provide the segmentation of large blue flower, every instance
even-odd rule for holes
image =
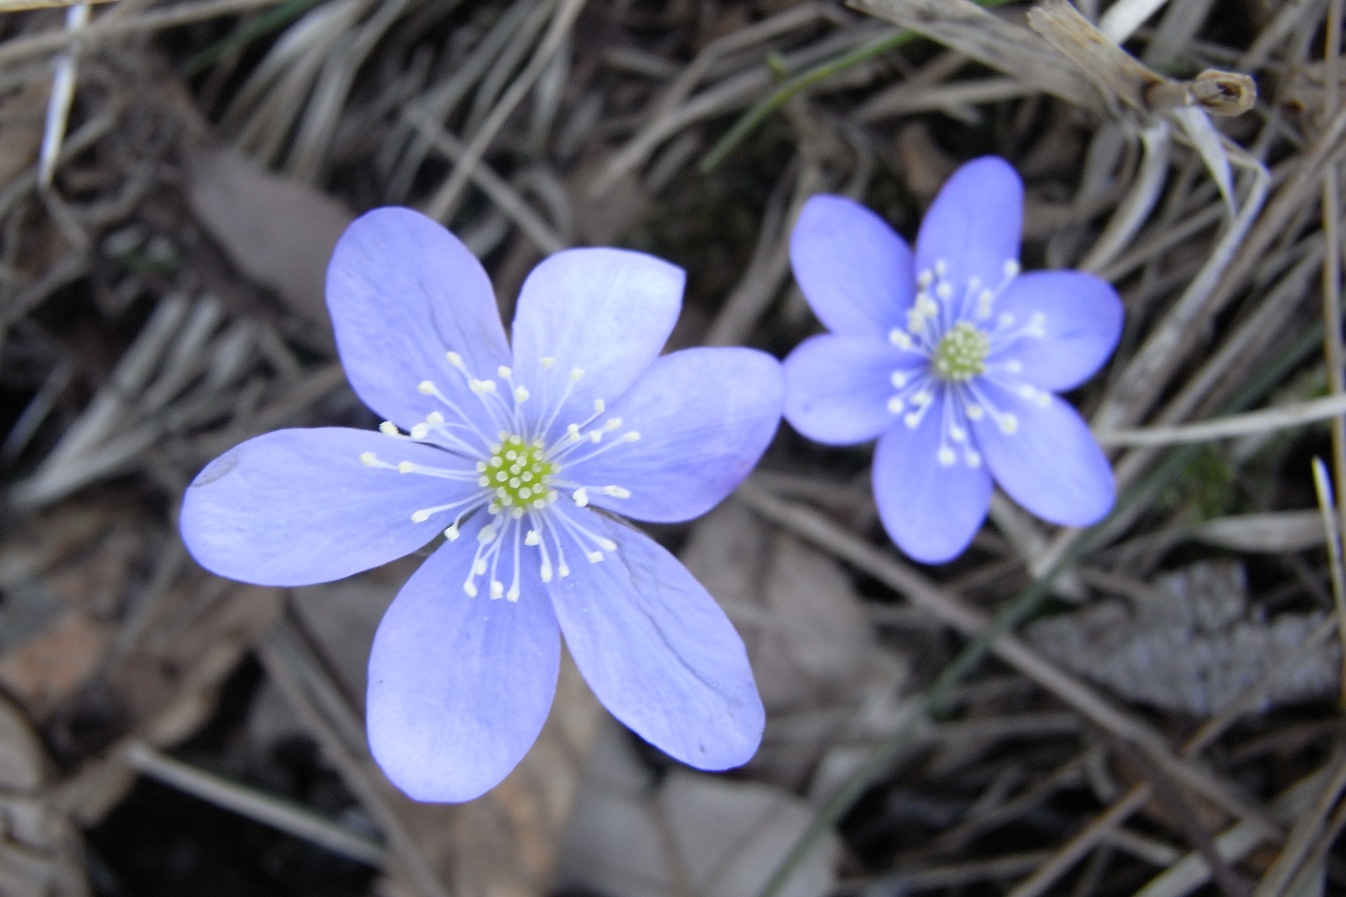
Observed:
[[[1079,385],[1107,361],[1120,335],[1124,310],[1113,287],[1093,275],[1068,270],[1021,274],[1018,259],[1024,190],[1016,171],[1002,159],[986,156],[963,165],[943,187],[921,225],[914,253],[881,218],[846,197],[818,195],[806,202],[791,238],[791,259],[796,279],[817,317],[832,332],[807,339],[786,358],[786,418],[800,433],[822,443],[843,445],[879,438],[873,465],[874,494],[883,524],[898,546],[915,559],[933,563],[949,560],[964,550],[986,517],[993,480],[1021,505],[1041,518],[1063,525],[1088,525],[1104,517],[1112,506],[1115,488],[1110,466],[1077,412],[1053,394]]]
[[[566,250],[539,263],[522,287],[511,337],[507,340],[487,274],[461,242],[434,222],[408,209],[370,211],[351,225],[337,245],[328,273],[327,296],[343,365],[358,396],[387,420],[377,432],[336,428],[283,430],[248,440],[209,464],[186,491],[180,524],[187,547],[203,566],[223,576],[265,585],[294,586],[330,581],[376,566],[447,537],[400,591],[378,628],[370,656],[366,722],[373,755],[395,784],[417,800],[460,801],[477,797],[508,774],[532,745],[549,710],[558,674],[561,634],[597,698],[623,723],[679,761],[704,769],[731,768],[750,759],[761,739],[764,715],[742,642],[714,601],[671,554],[614,515],[665,523],[699,516],[724,498],[750,471],[776,430],[783,400],[783,377],[775,359],[747,348],[689,349],[658,357],[680,311],[684,272],[647,254],[604,248]]]

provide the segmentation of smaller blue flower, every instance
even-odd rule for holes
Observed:
[[[920,226],[914,254],[886,222],[859,204],[840,196],[820,195],[807,200],[791,237],[791,260],[796,279],[815,314],[831,332],[807,339],[786,358],[786,419],[802,434],[823,444],[846,445],[878,438],[872,473],[876,504],[887,532],[904,552],[917,560],[938,564],[960,555],[984,521],[994,482],[1023,507],[1049,522],[1077,526],[1093,524],[1109,513],[1116,493],[1111,467],[1078,413],[1054,394],[1078,386],[1100,368],[1116,347],[1124,311],[1114,288],[1092,274],[1070,271],[1021,272],[1018,261],[1024,188],[1015,170],[1001,158],[983,157],[962,165],[942,188]]]
[[[363,215],[342,235],[328,270],[327,297],[342,362],[356,394],[387,420],[377,432],[338,428],[281,430],[248,440],[209,464],[185,492],[180,525],[187,548],[204,567],[226,577],[264,585],[295,586],[331,581],[377,566],[445,538],[399,593],[378,626],[369,661],[367,723],[371,752],[391,780],[414,799],[452,802],[476,798],[502,780],[527,753],[547,717],[557,682],[562,634],[583,676],[612,715],[671,756],[700,769],[721,770],[747,762],[760,742],[765,716],[741,639],[713,599],[671,554],[615,516],[670,523],[700,516],[724,498],[750,472],[777,428],[784,396],[780,364],[764,353],[738,348],[691,349],[659,355],[680,311],[684,272],[642,253],[604,248],[573,249],[545,258],[525,280],[508,340],[486,271],[459,240],[432,220],[407,209],[386,208]]]

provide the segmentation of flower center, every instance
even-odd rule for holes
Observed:
[[[546,457],[546,445],[541,439],[526,440],[519,436],[501,432],[499,441],[490,447],[490,457],[476,463],[479,474],[478,485],[492,490],[495,504],[506,511],[531,508],[540,510],[556,499],[558,492],[550,486],[552,478],[560,471],[560,465]]]
[[[947,330],[940,339],[931,357],[931,365],[934,372],[942,381],[958,383],[965,382],[986,372],[986,358],[989,353],[991,341],[987,333],[967,321],[959,321]]]
[[[389,439],[429,443],[446,451],[444,466],[431,466],[406,460],[390,464],[368,450],[358,459],[366,467],[471,484],[453,501],[413,511],[410,522],[451,521],[442,532],[448,541],[458,541],[464,521],[482,511],[490,517],[478,531],[469,573],[461,588],[470,597],[478,596],[480,579],[491,597],[518,601],[522,591],[520,553],[525,550],[538,552],[538,576],[544,584],[571,574],[568,558],[577,552],[593,564],[619,548],[614,541],[588,528],[583,518],[554,505],[562,491],[569,495],[575,508],[587,508],[592,497],[630,498],[630,490],[620,485],[583,482],[574,478],[588,461],[640,440],[638,431],[624,430],[621,418],[608,415],[605,400],[593,399],[592,414],[570,423],[558,419],[585,371],[573,367],[568,374],[554,373],[555,359],[542,357],[535,393],[518,381],[511,367],[499,366],[495,378],[472,377],[458,353],[449,350],[447,360],[461,381],[460,388],[446,395],[430,379],[418,383],[417,391],[440,405],[405,433],[389,421],[378,428]],[[479,403],[475,413],[468,413],[458,401]]]

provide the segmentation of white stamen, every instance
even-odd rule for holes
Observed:
[[[367,467],[375,467],[378,463],[377,457],[374,452],[367,451],[362,453],[359,457],[362,464]]]
[[[619,498],[629,498],[631,494],[630,490],[616,485],[610,485],[603,487],[602,491],[609,496]]]
[[[388,436],[397,437],[402,435],[398,428],[390,421],[382,421],[378,428],[383,435]]]
[[[587,491],[583,486],[573,491],[572,496],[575,504],[580,507],[586,507],[589,502]]]
[[[946,446],[941,446],[937,454],[937,459],[939,464],[944,467],[952,467],[956,460],[956,456],[954,450]]]

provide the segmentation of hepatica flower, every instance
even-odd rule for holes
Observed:
[[[265,585],[294,586],[331,581],[385,563],[445,537],[397,596],[378,626],[368,666],[367,725],[372,754],[395,784],[417,800],[462,801],[485,793],[511,771],[535,740],[553,700],[563,635],[579,669],[602,703],[626,725],[679,761],[711,771],[743,764],[759,744],[764,716],[742,642],[712,598],[670,554],[615,515],[655,522],[683,521],[705,513],[747,475],[774,433],[784,397],[779,363],[763,353],[738,348],[690,349],[658,357],[680,311],[683,271],[648,255],[608,248],[571,249],[543,260],[524,283],[508,341],[486,273],[462,243],[434,222],[408,209],[370,211],[351,225],[336,247],[327,278],[327,297],[343,365],[358,396],[387,421],[376,432],[337,428],[280,430],[246,441],[206,466],[186,492],[180,525],[187,546],[202,566],[227,577]]]
[[[994,482],[1023,507],[1053,524],[1088,525],[1108,514],[1116,489],[1109,464],[1078,413],[1054,394],[1078,386],[1107,360],[1119,339],[1124,311],[1112,286],[1090,274],[1068,271],[1021,273],[1018,261],[1023,191],[1018,174],[1002,159],[986,156],[963,165],[943,187],[920,226],[914,253],[881,218],[849,199],[825,195],[811,197],[802,210],[790,247],[794,274],[810,306],[830,332],[807,339],[786,358],[786,418],[800,433],[822,443],[845,445],[878,438],[873,467],[874,493],[883,525],[900,548],[915,559],[931,563],[947,561],[963,551],[985,519]]]

